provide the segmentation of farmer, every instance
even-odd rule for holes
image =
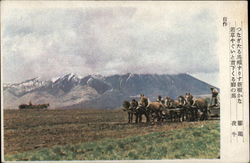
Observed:
[[[213,106],[218,106],[218,97],[219,91],[215,88],[210,88],[211,90],[212,95],[211,104]]]

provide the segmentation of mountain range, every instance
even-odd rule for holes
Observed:
[[[67,109],[80,108],[87,109],[91,108],[104,109],[111,109],[120,107],[124,100],[130,100],[133,98],[138,98],[140,93],[148,97],[152,101],[156,100],[157,96],[161,95],[162,97],[167,96],[174,98],[187,92],[197,95],[209,94],[212,86],[187,74],[178,74],[172,75],[166,74],[162,75],[156,74],[134,74],[130,73],[121,75],[117,74],[117,75],[104,76],[98,75],[89,75],[84,77],[80,77],[75,74],[71,73],[60,77],[49,80],[42,80],[39,78],[30,79],[20,83],[10,84],[3,84],[3,103],[4,109],[17,109],[20,104],[29,103],[30,101],[34,104],[50,103],[50,108],[60,108]]]

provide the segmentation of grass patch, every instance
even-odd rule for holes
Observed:
[[[193,126],[172,130],[157,132],[153,132],[145,135],[133,136],[122,138],[106,138],[102,140],[62,146],[54,146],[50,148],[45,148],[34,151],[30,151],[22,153],[5,155],[5,160],[9,161],[20,160],[126,160],[149,159],[188,159],[192,158],[207,159],[219,158],[220,140],[220,133],[218,120],[217,123],[206,121],[208,122],[201,125]]]

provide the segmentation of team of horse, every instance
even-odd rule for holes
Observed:
[[[159,100],[156,102],[150,102],[148,98],[142,94],[140,96],[139,102],[134,99],[130,102],[128,101],[124,101],[123,104],[123,110],[127,112],[128,114],[128,123],[132,123],[133,122],[133,118],[135,115],[135,122],[138,123],[142,122],[142,116],[146,116],[146,122],[156,122],[154,121],[163,122],[164,120],[169,121],[167,120],[174,121],[193,121],[204,120],[208,119],[208,102],[203,98],[194,98],[190,93],[186,93],[184,96],[180,96],[175,100],[169,97],[165,97],[163,100]]]
[[[31,104],[23,104],[19,105],[19,109],[47,109],[49,106],[49,104],[40,104],[34,105],[30,103]]]

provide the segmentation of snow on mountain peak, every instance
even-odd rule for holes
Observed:
[[[135,74],[129,73],[129,75],[127,79],[126,78],[126,82],[131,78],[135,76],[133,75]]]
[[[40,81],[40,77],[36,77],[36,78],[29,79],[24,81],[24,82],[12,84],[11,86],[14,87],[25,87],[38,86],[43,84],[45,82],[41,80]]]
[[[69,77],[67,78],[70,79],[77,76],[77,75],[73,73],[70,73],[65,76]]]
[[[68,81],[72,81],[79,82],[81,78],[76,74],[72,73],[70,73],[63,76],[54,78],[53,78],[50,80],[54,83],[62,81],[66,81],[64,80]]]
[[[93,78],[91,76],[87,81],[88,86],[93,80]]]
[[[53,83],[57,81],[60,77],[53,77],[51,80]]]
[[[11,84],[10,86],[10,83],[7,87],[7,89],[16,95],[21,95],[43,87],[49,84],[49,81],[44,81],[39,79],[42,79],[39,77],[35,77],[37,78],[34,78],[24,81],[20,83]]]

